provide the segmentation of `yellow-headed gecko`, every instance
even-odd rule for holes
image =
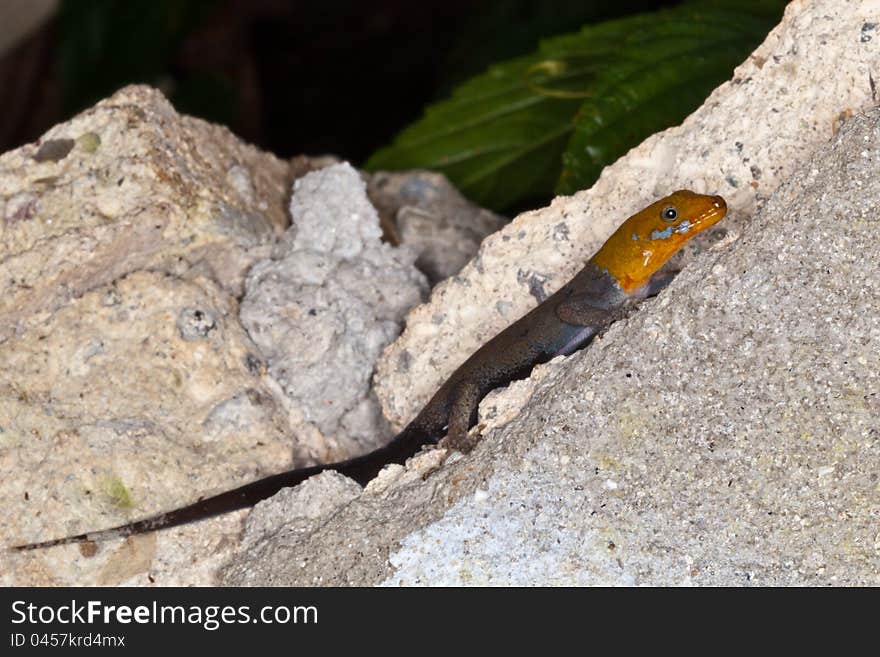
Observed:
[[[726,214],[726,202],[719,196],[700,195],[683,189],[661,199],[627,219],[570,281],[532,310],[491,339],[455,370],[415,418],[386,445],[367,454],[344,461],[301,468],[274,475],[171,511],[114,528],[20,546],[13,549],[26,550],[70,543],[104,540],[171,527],[253,505],[285,487],[293,486],[322,471],[334,470],[364,485],[388,464],[402,464],[426,445],[436,443],[446,434],[445,447],[469,452],[468,431],[476,422],[479,401],[491,390],[527,376],[535,365],[578,350],[641,299],[658,293],[671,279],[674,273],[659,271],[669,258],[695,235],[719,222]]]

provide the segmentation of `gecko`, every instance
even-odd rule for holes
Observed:
[[[728,209],[723,197],[680,190],[658,200],[625,220],[576,275],[549,297],[480,347],[449,376],[418,414],[389,443],[363,455],[337,462],[303,467],[267,477],[163,513],[112,528],[12,547],[13,550],[27,550],[88,541],[100,541],[173,527],[250,506],[319,473],[333,469],[364,486],[388,464],[402,464],[425,447],[440,442],[449,452],[457,450],[466,454],[476,444],[467,432],[476,424],[479,402],[492,390],[528,376],[535,365],[582,348],[645,297],[655,296],[677,273],[660,269],[691,238],[722,220]]]

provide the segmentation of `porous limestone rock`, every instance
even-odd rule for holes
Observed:
[[[357,171],[347,164],[337,164],[309,173],[296,181],[290,209],[293,224],[274,249],[272,258],[256,264],[249,273],[241,313],[242,323],[267,360],[268,374],[276,381],[293,407],[323,434],[324,451],[318,455],[321,461],[335,461],[375,447],[391,436],[370,384],[375,364],[383,348],[399,334],[404,314],[420,302],[428,287],[423,277],[414,267],[415,253],[407,248],[394,248],[382,242],[378,215],[366,196],[365,185]]]
[[[239,324],[236,297],[242,292],[245,272],[256,260],[266,257],[287,224],[288,165],[239,141],[227,129],[177,114],[161,93],[141,85],[124,89],[29,144],[0,156],[0,372],[0,470],[3,476],[0,542],[3,546],[114,525],[295,464],[297,442],[259,351]],[[0,552],[0,578],[4,584],[193,583],[208,582],[217,551],[238,530],[240,513],[199,526],[166,533],[157,541],[135,539],[98,546],[73,546],[19,555]]]
[[[0,157],[0,285],[4,294],[0,306],[0,500],[7,511],[0,523],[0,544],[5,546],[122,524],[301,464],[350,456],[374,444],[388,433],[368,386],[379,350],[399,332],[402,315],[421,298],[424,283],[408,252],[379,243],[378,219],[358,174],[346,164],[319,171],[299,181],[292,203],[296,224],[286,232],[289,166],[242,143],[226,130],[176,113],[159,93],[144,87],[129,87],[49,132],[41,140]],[[145,537],[14,554],[0,550],[0,580],[5,584],[207,584],[236,541],[242,513]],[[238,305],[248,279],[244,323]],[[333,435],[329,441],[315,425]]]
[[[311,478],[299,486],[284,489],[276,495],[255,505],[252,512],[248,514],[242,540],[243,549],[250,550],[258,545],[277,540],[278,536],[297,531],[296,525],[301,524],[305,530],[310,530],[312,521],[328,515],[344,504],[361,494],[362,488],[356,482],[333,471],[329,471]],[[296,508],[300,516],[293,518],[287,516],[284,524],[278,525],[277,518],[282,514],[286,515],[289,508]]]
[[[137,85],[125,89],[70,120],[49,130],[39,141],[3,155],[0,164],[0,255],[4,274],[0,279],[0,341],[32,325],[71,299],[137,270],[153,269],[184,277],[205,274],[231,293],[240,294],[246,269],[258,258],[267,256],[274,240],[288,223],[285,208],[287,167],[283,162],[235,139],[227,129],[193,118],[179,116],[159,92]]]
[[[377,391],[386,417],[398,428],[411,419],[449,374],[479,346],[554,291],[570,278],[623,219],[657,198],[681,187],[725,196],[732,215],[705,239],[694,241],[682,261],[722,234],[752,230],[750,218],[771,193],[821,144],[831,137],[848,114],[880,102],[880,20],[880,0],[794,0],[787,8],[783,20],[751,56],[682,125],[650,137],[606,169],[593,187],[574,196],[557,198],[549,207],[523,214],[484,241],[477,256],[461,273],[433,289],[431,300],[408,315],[404,334],[385,352],[377,373]]]
[[[377,172],[368,177],[368,194],[379,212],[388,216],[394,223],[397,241],[416,250],[419,255],[415,265],[428,277],[432,285],[458,273],[477,252],[481,242],[485,237],[501,228],[506,220],[501,216],[473,204],[461,195],[442,174],[425,171],[405,172]]]
[[[276,399],[256,348],[238,322],[237,306],[215,283],[199,276],[187,281],[161,272],[136,272],[81,295],[48,314],[41,323],[0,344],[0,371],[6,373],[0,389],[0,469],[3,473],[0,502],[7,511],[0,519],[0,541],[4,546],[107,527],[171,508],[205,493],[238,485],[292,464],[293,437],[288,434],[287,415]],[[0,552],[0,570],[5,583],[119,583],[106,574],[108,560],[130,548],[116,542],[105,544],[94,558],[81,558],[78,545],[17,555]],[[170,562],[180,570],[193,555],[210,556],[210,549],[237,527],[230,519],[220,519],[210,529],[203,527],[165,533],[158,547],[165,552],[173,543],[177,548]],[[148,573],[169,572],[145,557],[135,582],[148,583]],[[193,572],[182,571],[184,583]]]
[[[366,181],[368,198],[379,215],[384,241],[394,245],[403,245],[417,252],[416,267],[425,275],[432,286],[444,279],[457,274],[477,252],[481,241],[507,223],[505,218],[470,202],[453,186],[443,174],[422,170],[407,171],[380,171],[369,174],[361,171],[362,178]],[[290,160],[293,178],[298,178],[341,161],[331,156],[309,157],[300,155]]]

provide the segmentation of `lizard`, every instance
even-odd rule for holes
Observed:
[[[528,376],[535,365],[582,348],[641,300],[657,294],[678,273],[660,269],[691,238],[719,222],[728,211],[724,198],[680,190],[658,200],[625,220],[576,275],[541,303],[485,343],[449,376],[418,414],[387,444],[363,455],[337,462],[301,467],[267,477],[169,511],[112,528],[12,547],[13,550],[29,550],[79,542],[107,540],[177,526],[254,505],[285,487],[294,486],[319,473],[333,469],[364,486],[388,464],[402,464],[426,446],[440,442],[449,451],[468,453],[474,444],[467,431],[476,424],[479,401],[492,390]]]

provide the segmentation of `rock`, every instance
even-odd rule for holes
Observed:
[[[447,466],[424,481],[363,495],[280,542],[264,541],[254,560],[239,553],[225,582],[256,584],[553,584],[880,585],[880,547],[877,532],[880,456],[880,261],[874,257],[880,196],[880,108],[846,122],[834,141],[820,149],[753,219],[759,230],[745,232],[732,246],[715,247],[694,260],[662,295],[614,326],[589,349],[539,368],[540,383],[530,382],[536,390],[522,412],[500,428],[493,428],[469,456]]]
[[[286,410],[264,369],[259,351],[239,323],[236,297],[243,292],[245,271],[270,252],[286,225],[287,165],[241,142],[226,129],[176,114],[161,94],[146,87],[129,87],[49,132],[41,140],[0,156],[0,366],[7,375],[0,384],[0,499],[6,512],[0,522],[0,543],[4,546],[110,526],[188,502],[205,493],[225,489],[295,464],[296,436],[291,434]],[[64,547],[27,554],[0,553],[0,578],[4,584],[206,583],[239,529],[240,513],[161,534],[148,550],[140,541]]]
[[[404,314],[423,299],[427,283],[413,266],[415,255],[408,249],[393,248],[381,242],[378,214],[366,197],[365,186],[357,171],[347,164],[338,164],[309,173],[297,181],[291,203],[292,224],[273,252],[273,258],[255,265],[248,276],[247,291],[241,307],[242,322],[267,360],[268,372],[284,392],[288,403],[323,435],[315,440],[324,450],[313,455],[320,461],[340,460],[383,444],[391,434],[369,384],[380,352],[399,334]]]
[[[328,471],[312,477],[298,486],[284,489],[274,496],[255,505],[247,518],[241,546],[251,550],[255,545],[279,534],[290,531],[290,526],[299,520],[314,520],[333,512],[360,494],[362,487],[350,479],[332,471]],[[293,518],[293,522],[281,526],[277,525],[277,517],[292,507],[297,507],[297,511],[300,515]]]
[[[412,529],[442,513],[440,505],[432,504],[444,491],[436,485],[444,478],[430,477],[426,481],[422,478],[439,465],[437,457],[442,450],[435,450],[411,460],[404,477],[399,466],[390,466],[359,495],[355,496],[351,481],[335,473],[325,473],[306,482],[292,492],[283,491],[283,503],[264,508],[253,529],[246,533],[245,544],[218,574],[218,584],[235,586],[285,585],[293,581],[309,585],[352,584],[380,581],[385,572],[388,543],[405,528]],[[372,485],[381,479],[391,479],[391,484]],[[382,526],[383,519],[393,520],[390,526]],[[320,503],[312,494],[326,496]],[[320,545],[322,552],[310,551]],[[386,511],[391,508],[396,509],[392,515]],[[398,470],[389,475],[388,470]]]
[[[480,242],[488,235],[501,228],[508,220],[468,201],[442,174],[425,171],[381,172],[370,174],[361,172],[361,176],[367,184],[367,194],[370,202],[378,213],[383,241],[395,246],[403,245],[418,254],[416,265],[432,286],[444,279],[457,274],[477,252]],[[341,162],[333,156],[297,156],[290,160],[292,176],[296,180],[310,173]]]
[[[278,545],[295,541],[297,535],[311,531],[315,520],[332,514],[360,495],[362,488],[350,479],[331,471],[313,477],[297,487],[285,489],[270,499],[256,505],[248,517],[242,543],[242,549],[233,561],[222,569],[222,576],[227,579],[235,579],[239,585],[246,585],[251,581],[271,582],[274,578],[274,568],[253,571],[250,567],[254,557],[263,565],[280,557],[295,563],[308,562],[311,556],[278,549]],[[285,518],[284,523],[278,523],[279,516]],[[240,555],[248,555],[244,560]]]
[[[0,256],[6,275],[0,277],[0,341],[21,332],[72,299],[135,271],[149,269],[184,277],[204,274],[234,296],[242,293],[245,270],[257,259],[268,255],[275,237],[287,226],[285,207],[287,167],[282,162],[238,141],[228,130],[193,118],[179,117],[161,94],[146,87],[129,87],[50,131],[37,143],[27,145],[0,157]]]
[[[292,464],[292,436],[288,434],[287,417],[259,363],[259,352],[239,323],[236,304],[212,281],[199,277],[188,281],[158,272],[137,272],[84,294],[44,317],[43,323],[0,345],[0,370],[16,374],[0,386],[0,455],[4,484],[0,491],[0,502],[7,511],[0,520],[0,540],[3,546],[112,526],[180,505],[205,493],[239,485]],[[103,560],[113,558],[118,541],[74,567],[80,547],[68,546],[14,556],[2,551],[0,559],[39,562],[58,583],[108,582]],[[210,524],[162,533],[159,553],[177,545],[177,568],[200,554],[200,546],[215,545],[234,526],[230,519],[221,519]],[[19,566],[0,567],[5,583],[34,581],[9,579],[24,573]],[[153,578],[163,582],[180,582],[154,562]],[[138,582],[146,582],[148,568],[143,567]]]
[[[762,230],[748,231],[730,250],[715,250],[691,265],[660,298],[612,329],[599,344],[572,357],[540,386],[527,412],[486,440],[533,443],[520,462],[502,461],[478,495],[461,499],[441,520],[407,537],[394,555],[386,584],[430,584],[880,585],[880,546],[876,519],[880,508],[880,262],[874,257],[880,196],[880,109],[846,122],[838,138],[822,149],[774,196],[752,222]],[[491,458],[493,449],[477,449],[475,460]]]
[[[501,228],[506,222],[505,218],[472,204],[455,189],[442,174],[420,171],[406,172],[378,172],[369,176],[368,194],[379,212],[394,223],[397,241],[416,250],[420,254],[415,264],[425,274],[432,285],[457,273],[476,254],[481,241],[488,235]]]
[[[119,525],[295,466],[347,457],[373,447],[390,433],[369,385],[379,353],[399,332],[402,317],[426,290],[411,251],[380,243],[378,220],[359,174],[347,164],[327,167],[298,179],[291,205],[296,222],[287,230],[287,180],[302,173],[240,142],[226,130],[176,113],[158,91],[131,86],[50,132],[37,143],[0,156],[0,221],[4,299],[0,303],[0,368],[13,375],[0,383],[0,500],[8,512],[0,522],[0,545],[5,546]],[[207,584],[238,541],[242,512],[163,532],[151,538],[67,546],[21,554],[0,551],[0,581],[6,584]]]
[[[783,21],[735,72],[732,80],[718,87],[701,107],[680,126],[652,136],[608,168],[592,188],[570,197],[558,197],[549,207],[524,214],[483,242],[476,257],[459,275],[435,287],[428,303],[418,307],[407,317],[405,333],[385,353],[377,371],[376,388],[385,415],[395,427],[402,427],[423,405],[444,380],[473,351],[568,280],[622,220],[655,199],[681,187],[725,196],[732,213],[714,234],[694,243],[678,266],[721,235],[750,230],[752,216],[768,197],[817,147],[831,137],[842,116],[877,103],[880,80],[880,38],[863,39],[863,26],[880,13],[880,2],[864,0],[842,4],[834,0],[796,0],[788,6]]]

